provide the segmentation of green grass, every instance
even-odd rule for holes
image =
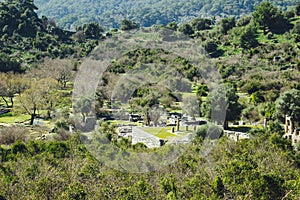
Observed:
[[[274,42],[278,43],[291,42],[291,39],[288,39],[286,36],[286,34],[273,34],[273,35],[269,40],[267,36],[267,35],[264,34],[262,30],[259,30],[258,33],[258,38],[257,38],[259,43],[265,44],[270,43],[274,43]]]
[[[8,113],[1,114],[0,117],[0,118],[3,117],[9,117],[13,116],[12,112],[8,112]]]
[[[115,124],[120,124],[127,125],[134,124],[138,126],[142,126],[142,123],[136,122],[132,122],[124,120],[108,120],[110,123]]]
[[[175,137],[177,135],[170,133],[161,132],[155,135],[155,136],[159,138],[164,139],[172,137]]]
[[[236,55],[241,53],[242,52],[242,48],[233,48],[232,45],[229,45],[227,46],[224,45],[219,48],[225,52],[223,53],[222,57],[228,57],[232,55]]]
[[[0,106],[6,107],[7,106],[5,102],[3,101],[5,100],[2,100],[3,97],[1,97],[0,102]],[[3,98],[8,102],[8,106],[11,106],[11,103],[10,98],[5,97]],[[15,99],[15,98],[14,97],[14,99]]]
[[[207,96],[205,97],[206,96],[202,96],[201,99],[202,102],[206,102],[207,98]]]
[[[141,129],[150,134],[160,138],[163,139],[165,139],[171,137],[175,137],[178,135],[171,133],[172,127],[145,127],[141,128]]]
[[[186,97],[196,96],[196,94],[191,92],[182,92],[182,98],[188,98]]]
[[[263,32],[262,30],[258,30],[258,35],[257,39],[259,43],[267,43],[271,41],[267,38],[267,37]]]
[[[250,97],[247,93],[237,93],[238,97],[239,95],[239,100],[238,101],[243,104],[245,104],[245,105],[249,103]]]
[[[285,34],[274,34],[274,37],[279,43],[290,42],[291,40],[287,38]]]
[[[180,127],[180,133],[178,135],[176,134],[171,133],[172,127],[142,127],[141,129],[150,134],[162,139],[166,139],[166,138],[182,136],[192,132],[192,128],[190,126],[190,130],[188,131],[185,130],[185,127]]]
[[[6,114],[6,116],[4,115],[5,116],[0,116],[0,123],[20,123],[30,119],[30,115],[10,115]]]

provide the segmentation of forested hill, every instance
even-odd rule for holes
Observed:
[[[37,8],[32,0],[0,0],[0,200],[17,199],[67,199],[81,200],[90,199],[148,199],[194,199],[223,200],[227,199],[264,200],[300,200],[300,141],[297,137],[299,129],[295,128],[295,134],[284,135],[285,116],[291,116],[296,122],[300,121],[300,4],[285,12],[281,12],[270,3],[266,2],[259,4],[252,13],[239,19],[231,17],[220,19],[217,23],[211,19],[197,18],[182,24],[170,23],[165,28],[159,26],[126,32],[137,27],[131,20],[122,20],[121,29],[112,29],[106,32],[98,23],[90,23],[77,27],[76,31],[66,31],[57,26],[54,20],[36,14]],[[217,121],[213,114],[226,113],[224,127],[226,131],[210,121]],[[152,141],[154,136],[162,146],[158,148],[148,148],[144,142]],[[83,12],[91,9],[78,0],[76,4],[67,3]],[[190,117],[181,118],[189,126],[170,126],[183,114]],[[97,125],[95,131],[81,134],[79,129],[89,128],[92,124]],[[130,124],[138,131],[134,134],[138,143],[133,143],[132,129],[124,132]],[[220,76],[224,87],[215,87],[216,80],[209,81]],[[194,133],[191,126],[205,122]],[[207,53],[206,59],[202,54],[193,56],[193,52],[203,52]],[[97,89],[93,95],[93,84],[99,82]],[[122,19],[121,15],[111,14],[116,19]],[[181,33],[189,36],[190,40],[185,40]],[[127,113],[133,113],[131,122]],[[173,11],[171,1],[167,7]],[[192,138],[190,144],[182,144]],[[186,119],[191,117],[197,119],[191,121]],[[67,4],[57,1],[57,5]],[[167,45],[156,46],[160,42]],[[151,127],[146,124],[160,125]],[[102,67],[98,71],[96,65]]]
[[[129,18],[137,22],[142,26],[150,26],[154,24],[161,24],[165,25],[170,22],[175,21],[177,22],[186,21],[194,17],[204,17],[219,16],[223,17],[228,16],[240,16],[252,12],[256,4],[262,2],[262,0],[188,0],[190,1],[182,0],[69,0],[65,1],[57,0],[35,0],[35,3],[39,9],[37,13],[41,16],[44,15],[55,20],[60,26],[67,29],[71,29],[78,25],[91,22],[98,22],[106,27],[118,27],[122,19]],[[270,0],[271,3],[284,11],[290,9],[288,8],[297,4],[297,0]]]

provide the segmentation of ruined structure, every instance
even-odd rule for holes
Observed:
[[[285,119],[285,131],[284,138],[288,139],[292,141],[292,145],[295,146],[299,141],[300,143],[300,131],[299,122],[296,122],[292,117],[286,116]]]

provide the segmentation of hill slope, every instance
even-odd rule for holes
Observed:
[[[266,4],[257,7],[251,19],[242,20],[225,19],[211,26],[209,21],[194,20],[179,29],[192,37],[192,41],[203,46],[211,57],[210,62],[218,68],[223,79],[230,87],[226,95],[230,101],[228,115],[234,121],[241,119],[252,126],[229,126],[231,131],[248,131],[250,139],[234,141],[225,136],[204,146],[203,138],[210,130],[217,132],[216,126],[205,125],[199,128],[192,143],[180,157],[169,142],[158,149],[148,149],[141,143],[133,145],[127,138],[118,138],[116,126],[121,120],[102,121],[100,130],[90,144],[108,159],[98,159],[85,144],[88,138],[75,131],[71,134],[69,130],[77,117],[74,113],[79,109],[86,118],[93,104],[99,114],[113,113],[111,108],[122,105],[113,102],[110,96],[106,100],[101,90],[95,94],[97,101],[92,102],[89,97],[72,105],[73,86],[75,73],[80,74],[82,67],[77,65],[97,44],[119,50],[118,41],[114,40],[116,45],[106,45],[105,37],[121,36],[129,41],[145,43],[149,40],[137,40],[133,37],[127,37],[126,33],[114,30],[104,36],[101,31],[92,24],[84,26],[75,33],[64,31],[55,26],[54,22],[44,17],[38,18],[32,10],[33,6],[29,4],[27,8],[19,2],[31,3],[31,0],[7,0],[5,5],[0,3],[0,71],[6,72],[12,70],[4,68],[29,63],[25,73],[0,73],[0,131],[0,199],[215,199],[282,199],[299,200],[300,192],[300,154],[293,150],[291,144],[292,140],[286,140],[281,135],[284,131],[278,120],[280,115],[284,117],[285,113],[278,113],[277,99],[283,97],[279,94],[292,89],[300,92],[300,12],[286,19],[271,5]],[[147,64],[154,69],[167,66],[192,75],[196,72],[187,60],[176,56],[173,62],[165,50],[155,49],[141,49],[127,45],[133,49],[118,59],[112,59],[112,65],[107,68],[109,72],[99,80],[101,86],[122,82],[115,77],[119,74],[123,77],[130,70]],[[178,110],[179,98],[172,100],[171,90],[161,90],[168,87],[158,87],[154,81],[150,84],[143,84],[133,92],[131,100],[140,111],[152,104],[159,104],[152,99],[158,99]],[[208,117],[210,96],[205,88],[205,80],[200,80],[193,86],[189,86],[201,99],[199,107],[204,117]],[[299,94],[295,92],[284,96],[295,100],[285,106],[299,114],[298,98],[290,98]],[[131,156],[144,162],[149,153],[154,153],[153,162],[147,162],[141,167]],[[163,41],[171,42],[168,37],[148,36],[158,42]],[[145,29],[146,31],[154,29],[156,34],[170,33],[159,27]],[[172,73],[172,84],[177,85],[177,79],[183,79],[176,73]],[[98,46],[99,53],[115,55],[114,51],[109,51]],[[171,164],[159,156],[168,155],[171,151]],[[125,171],[118,171],[123,164],[120,159],[126,159]],[[260,128],[263,120],[268,119],[268,128]],[[128,87],[120,83],[121,89],[134,88],[128,80]],[[146,173],[129,173],[144,169],[152,172]],[[163,165],[163,169],[155,171],[158,162]],[[30,124],[36,119],[37,123],[32,126],[27,123],[31,116]],[[180,49],[181,45],[174,45],[176,40],[170,45]],[[40,63],[43,57],[53,58]],[[152,75],[149,70],[144,70],[145,75]],[[89,62],[87,66],[92,68],[93,62]],[[290,24],[283,29],[282,23]],[[93,55],[100,61],[101,56]],[[243,108],[241,115],[236,114]],[[300,151],[300,142],[296,147]],[[126,172],[128,166],[133,168]],[[195,82],[194,76],[189,78]],[[162,97],[158,92],[166,94]],[[171,52],[171,48],[164,48]]]
[[[166,24],[173,21],[179,22],[187,20],[194,17],[203,16],[211,17],[212,16],[226,16],[230,15],[239,16],[252,12],[255,5],[263,1],[261,0],[238,0],[240,1],[230,0],[223,1],[221,0],[192,0],[188,1],[180,0],[116,0],[112,1],[108,0],[70,0],[66,1],[52,0],[35,0],[35,3],[39,9],[38,12],[39,15],[46,15],[47,17],[55,19],[63,28],[71,29],[80,24],[91,22],[98,22],[106,27],[118,27],[121,20],[125,18],[129,18],[139,22],[143,26],[150,26],[154,24]],[[286,10],[291,6],[296,5],[297,1],[291,0],[282,1],[276,0],[271,0],[271,2],[282,10]]]

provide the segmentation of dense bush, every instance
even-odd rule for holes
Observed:
[[[224,138],[220,139],[206,155],[208,149],[201,146],[202,140],[196,140],[178,160],[161,170],[143,174],[134,174],[115,170],[108,167],[91,157],[78,141],[73,137],[66,142],[31,142],[27,144],[18,142],[9,148],[0,148],[0,159],[9,154],[10,159],[2,160],[0,167],[0,195],[8,199],[29,198],[42,199],[53,198],[92,199],[90,198],[105,199],[113,198],[118,199],[135,198],[144,199],[174,199],[196,198],[213,199],[233,197],[243,199],[250,195],[256,199],[263,197],[265,199],[282,199],[287,193],[290,199],[297,199],[300,193],[298,189],[300,172],[296,165],[297,159],[288,141],[277,135],[272,135],[269,139],[263,131],[262,135],[250,140],[244,140],[237,142]]]

